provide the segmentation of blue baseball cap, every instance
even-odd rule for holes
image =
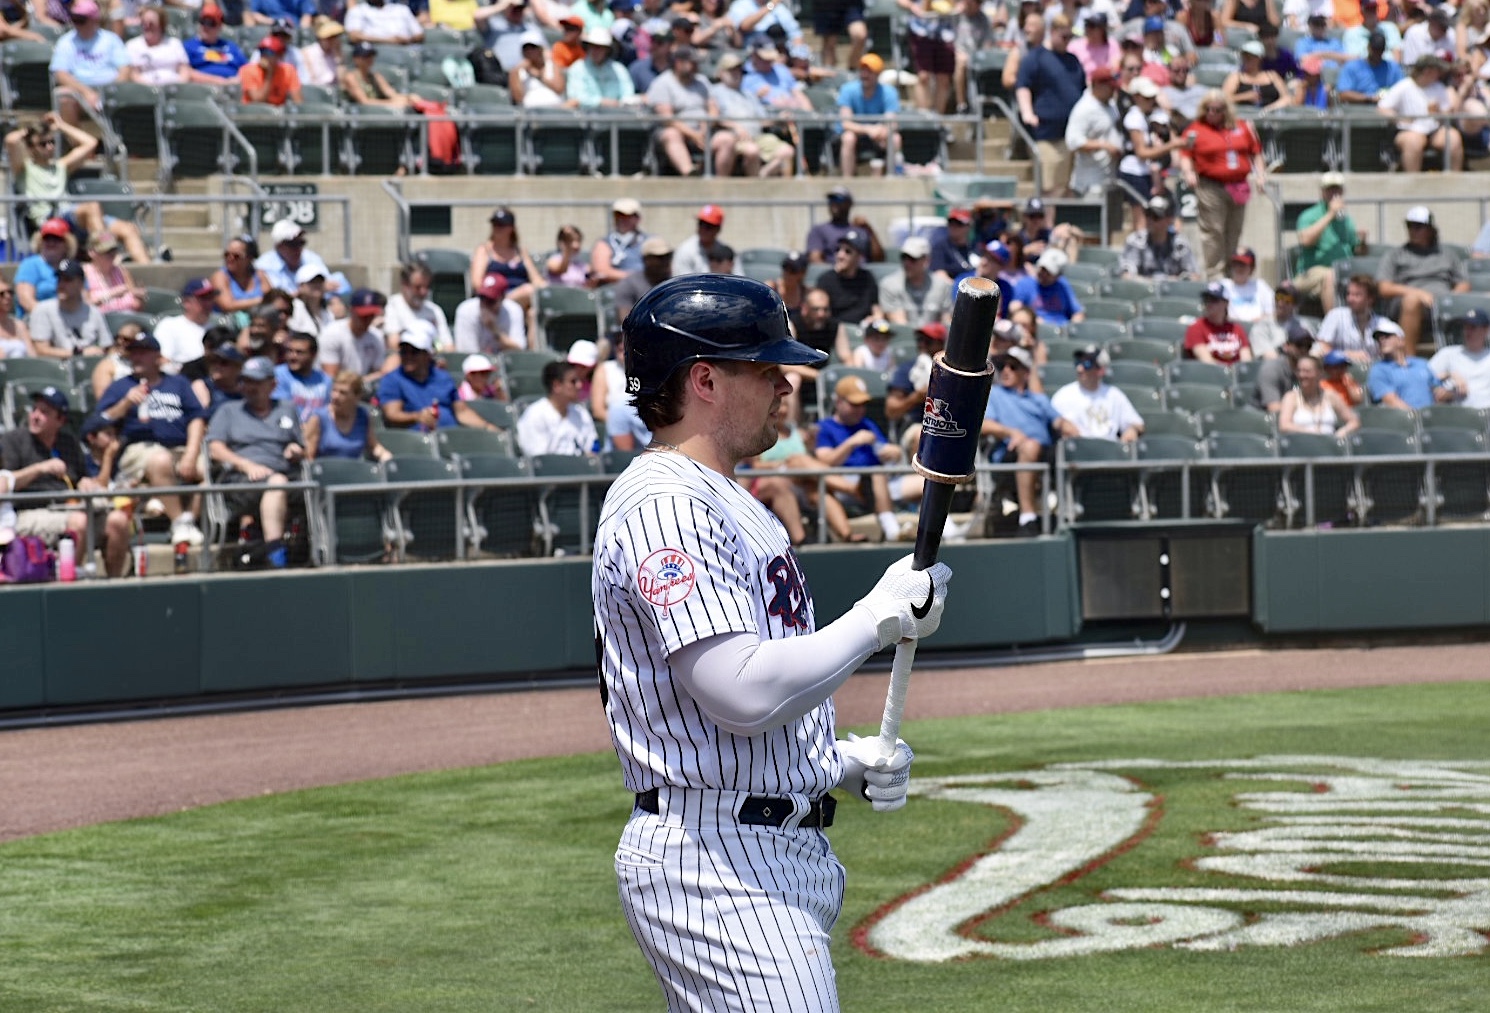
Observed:
[[[984,247],[984,251],[1006,264],[1011,262],[1012,258],[1012,252],[1007,245],[1003,243],[999,240],[995,239],[987,243]]]
[[[1226,288],[1222,283],[1213,281],[1207,285],[1201,296],[1202,300],[1210,300],[1229,301],[1229,296]]]
[[[43,401],[65,416],[70,411],[70,404],[65,394],[56,387],[51,385],[32,391],[31,396],[32,401]]]
[[[1490,315],[1480,308],[1475,308],[1462,315],[1460,319],[1465,326],[1490,326]]]
[[[1143,25],[1143,30],[1145,33],[1158,31],[1161,32],[1165,30],[1165,23],[1163,17],[1154,16],[1145,18]]]
[[[1349,365],[1349,358],[1343,353],[1339,351],[1331,351],[1325,355],[1322,361],[1324,366],[1329,367]]]
[[[81,435],[85,437],[116,425],[116,423],[100,413],[95,412],[84,419],[81,428]]]
[[[350,308],[353,313],[362,316],[375,316],[381,313],[384,307],[384,299],[379,293],[370,289],[362,288],[354,291],[350,297]]]

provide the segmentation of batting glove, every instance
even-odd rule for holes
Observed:
[[[843,761],[844,773],[839,785],[871,803],[875,812],[887,812],[897,810],[905,805],[914,753],[903,740],[897,740],[894,754],[888,758],[881,756],[881,745],[879,737],[861,738],[851,732],[846,739],[837,741],[836,745]]]
[[[938,562],[925,572],[912,570],[912,555],[907,555],[893,563],[870,592],[856,603],[856,607],[866,609],[875,623],[879,637],[879,649],[900,641],[922,639],[935,632],[939,625],[944,608],[948,583],[953,572],[946,564]]]

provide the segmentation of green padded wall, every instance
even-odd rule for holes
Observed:
[[[43,628],[45,596],[38,591],[11,587],[0,592],[0,662],[0,709],[34,707],[45,703],[45,649],[41,632]]]
[[[201,580],[184,580],[122,581],[84,585],[49,585],[44,588],[45,612],[41,630],[45,653],[46,703],[73,704],[187,696],[199,693],[202,631]],[[262,651],[270,647],[267,636]]]
[[[202,610],[201,692],[254,691],[270,680],[275,686],[292,687],[350,682],[351,628],[351,576],[343,571],[314,573],[234,576],[200,582]]]

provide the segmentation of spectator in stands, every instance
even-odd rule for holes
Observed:
[[[347,370],[358,374],[367,385],[376,384],[386,370],[385,363],[388,358],[387,343],[379,321],[383,311],[383,300],[379,293],[366,289],[357,289],[349,297],[347,315],[328,326],[320,337],[320,367],[335,377]]]
[[[1121,46],[1110,38],[1110,27],[1106,13],[1093,7],[1086,8],[1081,20],[1084,30],[1082,37],[1074,39],[1069,45],[1069,50],[1081,62],[1089,81],[1097,68],[1106,68],[1111,71],[1116,79],[1121,57]]]
[[[1274,292],[1269,284],[1256,276],[1256,254],[1251,248],[1241,247],[1230,258],[1228,277],[1220,282],[1226,291],[1229,303],[1229,316],[1231,320],[1249,326],[1261,320],[1274,318]]]
[[[1222,93],[1234,105],[1262,112],[1266,112],[1289,106],[1292,101],[1287,83],[1277,72],[1265,69],[1263,65],[1264,48],[1260,42],[1252,41],[1242,45],[1240,67],[1229,74],[1222,85]]]
[[[676,47],[673,53],[672,68],[658,77],[646,92],[647,103],[663,120],[657,135],[658,148],[679,176],[701,175],[703,168],[694,166],[693,157],[708,149],[707,159],[715,174],[727,178],[734,173],[738,137],[732,130],[717,126],[711,131],[710,125],[703,117],[717,117],[719,112],[706,80],[698,75],[698,54],[692,47]]]
[[[39,122],[7,133],[4,142],[12,173],[19,175],[21,192],[30,199],[26,206],[26,215],[32,223],[44,223],[58,217],[74,230],[86,235],[110,233],[124,244],[132,259],[139,264],[150,263],[150,257],[137,226],[132,222],[104,214],[101,203],[94,201],[76,202],[70,199],[68,184],[75,171],[98,152],[99,142],[95,137],[52,113],[44,113]],[[67,140],[71,150],[59,160],[55,156],[59,131]]]
[[[551,362],[544,365],[541,377],[546,396],[531,403],[519,418],[516,428],[517,442],[523,454],[530,458],[545,454],[559,454],[577,456],[592,454],[599,438],[581,393],[583,381],[577,366],[568,362]]]
[[[616,319],[624,320],[636,303],[651,289],[672,276],[673,248],[667,240],[659,236],[651,236],[641,245],[642,263],[641,269],[626,276],[614,287]]]
[[[349,104],[358,105],[378,106],[400,110],[409,110],[423,99],[415,93],[405,94],[397,91],[375,67],[378,51],[376,46],[368,42],[358,42],[352,46],[350,65],[343,68],[340,73],[339,83],[342,94]]]
[[[1051,227],[1045,201],[1035,196],[1025,203],[1018,228],[1010,235],[1006,236],[1009,247],[1019,253],[1012,265],[1016,270],[1022,268],[1026,262],[1036,260],[1049,248],[1055,248],[1070,260],[1073,244],[1079,244],[1081,233],[1065,223]]]
[[[222,313],[241,313],[246,314],[261,304],[265,294],[273,287],[266,274],[254,265],[259,253],[257,243],[251,235],[241,235],[229,241],[224,248],[223,266],[216,271],[210,280],[216,292],[216,309]]]
[[[743,175],[749,177],[792,176],[795,172],[796,147],[788,139],[801,140],[790,118],[773,122],[766,120],[767,108],[757,96],[743,89],[743,61],[737,53],[727,53],[717,62],[718,81],[711,91],[721,117],[721,125],[734,133],[738,139],[736,150]],[[788,102],[799,102],[810,108],[805,92],[798,91],[787,95]],[[788,73],[788,80],[795,81]]]
[[[757,99],[767,108],[811,111],[811,102],[807,98],[804,85],[779,61],[780,54],[775,45],[768,40],[751,48],[740,86],[743,91]]]
[[[291,330],[318,336],[334,321],[335,317],[326,299],[325,288],[327,277],[325,269],[311,264],[303,264],[296,274],[297,288],[288,325]]]
[[[262,355],[279,361],[283,342],[288,336],[286,325],[287,315],[276,303],[272,303],[266,298],[266,302],[252,312],[249,325],[241,332],[238,345],[245,358]]]
[[[384,0],[361,0],[348,9],[343,24],[352,43],[366,42],[399,45],[415,44],[423,41],[425,31],[408,6],[401,2]]]
[[[1021,62],[1016,92],[1020,116],[1035,138],[1042,167],[1045,192],[1071,196],[1072,155],[1065,141],[1068,120],[1085,87],[1086,76],[1079,60],[1067,50],[1073,33],[1069,17],[1059,13],[1052,19],[1046,34],[1046,45],[1032,49]]]
[[[910,44],[910,67],[915,74],[914,99],[917,107],[941,115],[947,112],[953,89],[953,77],[956,66],[956,48],[957,23],[956,10],[950,2],[921,4],[918,0],[895,0],[906,16],[905,22]]]
[[[612,203],[612,230],[594,245],[590,259],[590,275],[592,284],[597,287],[619,281],[643,267],[642,248],[649,235],[640,229],[642,209],[638,201],[623,196]]]
[[[585,24],[584,20],[576,14],[571,13],[559,19],[561,37],[553,43],[551,53],[556,64],[561,68],[565,69],[584,58],[584,50],[580,40]]]
[[[850,229],[839,239],[835,252],[832,270],[821,275],[816,284],[829,296],[834,323],[859,324],[881,315],[878,284],[873,274],[863,269],[862,264],[868,248],[868,237],[857,229]]]
[[[91,259],[85,264],[86,296],[89,303],[103,312],[131,312],[139,310],[146,292],[136,282],[128,270],[118,263],[117,256],[120,246],[118,239],[109,231],[93,234],[88,245]]]
[[[1336,283],[1335,265],[1365,247],[1365,230],[1357,228],[1346,212],[1343,174],[1331,171],[1321,174],[1321,200],[1300,213],[1296,226],[1300,249],[1296,263],[1298,274],[1292,281],[1301,295],[1318,297],[1327,313],[1334,308]]]
[[[851,469],[899,464],[904,460],[904,453],[898,445],[889,441],[874,421],[867,417],[867,407],[872,397],[864,380],[855,374],[839,379],[834,389],[833,411],[829,417],[820,421],[816,441],[815,455],[822,466]],[[894,475],[875,474],[858,477],[857,499],[862,505],[872,507],[887,541],[899,540],[900,524],[894,513],[895,504],[920,500],[923,482],[919,475]]]
[[[162,372],[160,343],[148,333],[141,333],[128,349],[133,374],[111,384],[101,396],[97,411],[120,427],[123,450],[119,459],[118,476],[125,484],[161,487],[196,484],[202,480],[200,460],[206,423],[203,409],[186,378]],[[192,512],[174,495],[160,497],[166,516],[172,520],[170,542],[201,546],[203,539]]]
[[[131,79],[140,83],[156,87],[190,82],[214,84],[220,83],[220,79],[207,75],[199,75],[192,70],[188,56],[180,40],[167,33],[163,8],[146,7],[141,10],[139,20],[141,33],[124,43],[131,67]]]
[[[1162,171],[1169,166],[1173,152],[1180,149],[1184,142],[1174,137],[1167,114],[1159,108],[1159,89],[1149,78],[1137,77],[1127,86],[1128,108],[1122,115],[1122,151],[1117,166],[1117,175],[1134,193],[1124,192],[1123,197],[1132,208],[1134,232],[1144,230],[1147,224],[1146,207],[1150,198],[1166,190],[1162,182]]]
[[[1046,250],[1036,261],[1034,275],[1021,278],[1013,287],[1013,302],[1032,308],[1040,320],[1059,326],[1085,320],[1085,311],[1069,281],[1063,275],[1067,260],[1064,254],[1057,250]]]
[[[0,359],[34,357],[36,353],[26,323],[15,316],[15,287],[13,283],[0,279]]]
[[[1017,19],[1011,19],[1010,28],[1016,35],[1006,45],[1009,51],[1001,76],[1001,84],[1005,91],[1013,92],[1016,88],[1020,69],[1031,50],[1044,46],[1046,27],[1045,19],[1038,6],[1038,0],[1021,0],[1020,11]]]
[[[637,94],[645,94],[655,80],[670,69],[674,42],[671,32],[652,38],[649,52],[643,56],[639,56],[629,64],[628,71]]]
[[[209,329],[203,340],[206,353],[202,359],[184,365],[180,375],[190,380],[199,403],[203,405],[208,422],[222,404],[243,398],[241,375],[246,359],[236,345],[237,333],[232,327],[216,326]]]
[[[1314,109],[1322,112],[1329,109],[1332,103],[1331,89],[1323,80],[1325,61],[1317,55],[1312,55],[1305,58],[1300,64],[1301,74],[1289,84],[1290,105],[1303,109]]]
[[[1435,353],[1429,363],[1430,369],[1455,401],[1477,409],[1490,408],[1490,349],[1487,345],[1487,339],[1490,335],[1490,314],[1477,308],[1464,313],[1457,318],[1462,327],[1460,343],[1447,345]]]
[[[863,325],[861,336],[862,343],[853,349],[850,365],[856,368],[869,369],[879,373],[886,373],[893,367],[894,357],[890,345],[894,330],[890,323],[882,318],[876,318]]]
[[[1159,87],[1159,96],[1171,112],[1177,129],[1186,125],[1198,115],[1200,103],[1209,89],[1198,83],[1191,74],[1193,65],[1191,60],[1183,58],[1172,61],[1169,68],[1169,84]]]
[[[945,228],[939,231],[930,245],[930,268],[932,272],[950,281],[973,271],[975,255],[971,238],[972,213],[966,208],[951,208],[948,213]]]
[[[1201,104],[1202,116],[1183,131],[1188,146],[1179,150],[1182,177],[1197,197],[1197,211],[1207,278],[1217,279],[1224,274],[1229,257],[1238,246],[1245,219],[1246,206],[1252,195],[1252,177],[1259,189],[1265,185],[1265,174],[1259,156],[1263,151],[1257,135],[1248,122],[1238,120],[1229,102],[1221,92],[1213,90]]]
[[[549,285],[583,288],[591,287],[590,279],[591,267],[580,258],[583,247],[583,233],[576,225],[564,225],[559,228],[556,238],[556,251],[545,259],[545,279]]]
[[[772,26],[779,26],[788,45],[802,41],[802,31],[789,5],[777,0],[733,0],[728,10],[728,16],[748,46],[769,37]]]
[[[1318,339],[1321,354],[1332,350],[1342,352],[1354,361],[1369,363],[1380,358],[1380,351],[1374,336],[1385,319],[1374,311],[1380,294],[1377,280],[1367,275],[1354,275],[1347,281],[1344,306],[1339,306],[1327,313],[1321,324]]]
[[[1106,371],[1110,363],[1109,354],[1098,345],[1089,344],[1072,353],[1078,378],[1057,390],[1051,398],[1051,405],[1062,418],[1074,424],[1082,437],[1134,442],[1144,434],[1144,421],[1125,394],[1119,389],[1105,382]]]
[[[1366,402],[1366,393],[1350,371],[1350,359],[1341,352],[1333,351],[1322,356],[1325,375],[1322,385],[1338,393],[1353,408]]]
[[[7,480],[3,492],[59,492],[58,499],[47,503],[31,501],[14,513],[13,528],[6,534],[36,537],[55,548],[63,537],[71,537],[80,550],[85,545],[90,512],[102,513],[106,500],[90,500],[90,510],[71,509],[77,501],[70,494],[72,490],[97,491],[106,487],[86,474],[82,449],[68,427],[70,405],[67,396],[55,387],[48,386],[32,392],[25,425],[0,435],[0,480]],[[122,576],[128,559],[130,526],[128,516],[121,510],[109,509],[103,523],[105,568],[109,576]]]
[[[297,21],[301,27],[310,28],[316,9],[315,0],[251,0],[249,7],[243,14],[243,25],[271,25],[280,20],[288,20],[293,26]]]
[[[900,252],[901,268],[878,282],[879,294],[878,301],[889,322],[917,327],[933,322],[944,322],[951,310],[953,292],[950,280],[930,270],[930,244],[923,236],[910,236],[902,244]]]
[[[1459,7],[1457,21],[1454,28],[1456,59],[1460,61],[1468,61],[1470,53],[1490,39],[1490,5],[1483,0],[1468,0]]]
[[[1145,38],[1146,60],[1167,66],[1172,56],[1193,56],[1195,49],[1189,30],[1172,16],[1176,11],[1164,0],[1143,0],[1141,15],[1125,21],[1123,28],[1126,34],[1142,34]],[[1153,30],[1163,32],[1157,38],[1149,38],[1153,19],[1159,19],[1162,27]]]
[[[873,231],[864,227],[862,217],[852,217],[854,197],[845,185],[833,187],[827,195],[829,221],[816,223],[807,233],[805,245],[809,261],[813,263],[823,263],[831,260],[842,237],[850,231],[859,230],[871,239],[870,260],[875,261],[875,248],[878,244]]]
[[[1262,66],[1264,70],[1274,72],[1286,82],[1296,76],[1299,68],[1293,52],[1280,46],[1280,27],[1270,23],[1258,27],[1257,39],[1264,47]]]
[[[311,264],[327,270],[327,291],[334,296],[350,290],[350,285],[342,274],[330,271],[322,257],[308,248],[304,229],[292,219],[287,218],[275,223],[271,233],[273,248],[254,260],[254,267],[265,275],[272,288],[292,293],[297,287],[295,276],[302,264]]]
[[[341,24],[329,18],[318,18],[315,30],[315,42],[298,50],[302,85],[310,85],[334,90],[339,87],[342,76],[348,67],[343,48],[345,29]]]
[[[613,39],[609,30],[601,27],[590,27],[581,36],[586,58],[569,66],[566,84],[566,105],[577,108],[592,109],[613,109],[634,103],[636,92],[632,79],[626,68],[612,58]]]
[[[1429,10],[1427,17],[1403,31],[1401,63],[1411,68],[1425,56],[1434,56],[1446,64],[1454,62],[1457,58],[1456,46],[1452,31],[1453,15],[1449,9],[1434,7]]]
[[[523,108],[558,108],[564,104],[566,89],[566,75],[548,50],[546,41],[541,32],[531,30],[522,36],[521,45],[522,60],[509,72],[509,88],[513,101]]]
[[[247,64],[239,70],[243,103],[264,103],[282,107],[286,102],[301,103],[303,99],[299,77],[295,69],[284,59],[287,49],[285,42],[278,36],[271,34],[260,41],[258,48],[259,62]]]
[[[1381,359],[1371,365],[1366,385],[1372,402],[1382,406],[1414,411],[1440,403],[1450,403],[1458,393],[1444,380],[1434,374],[1427,361],[1409,353],[1403,329],[1391,320],[1382,318],[1378,321],[1375,336],[1381,350]]]
[[[1312,13],[1308,18],[1305,35],[1298,39],[1294,47],[1294,55],[1301,68],[1305,59],[1314,55],[1333,67],[1350,60],[1350,54],[1346,53],[1338,36],[1330,33],[1330,17],[1321,13]]]
[[[236,42],[221,36],[225,13],[220,6],[210,2],[203,5],[198,14],[198,35],[183,42],[190,67],[197,75],[195,79],[204,83],[226,85],[237,81],[239,70],[249,61]]]
[[[464,401],[493,400],[506,402],[510,400],[492,361],[482,354],[476,353],[467,356],[461,364],[463,376],[463,381],[457,391],[458,399]]]
[[[18,0],[6,0],[0,7],[0,41],[21,40],[35,42],[48,42],[46,37],[37,32],[29,30],[30,16],[26,5]]]
[[[831,298],[823,288],[813,287],[804,294],[797,330],[797,338],[805,344],[832,355],[839,362],[848,363],[852,356],[845,330],[833,317]]]
[[[68,92],[56,97],[57,107],[66,123],[77,125],[83,116],[79,101],[95,110],[102,111],[99,89],[117,82],[131,80],[130,61],[123,42],[118,35],[103,28],[98,4],[93,0],[74,0],[68,11],[73,28],[58,38],[54,46],[49,68],[56,90]]]
[[[902,427],[903,431],[899,442],[908,459],[919,445],[924,408],[934,356],[944,351],[947,335],[947,328],[942,323],[927,323],[917,328],[915,332],[917,355],[902,362],[895,368],[887,384],[885,411],[887,420],[893,425]]]
[[[54,297],[37,303],[29,319],[33,345],[38,356],[65,359],[79,355],[103,353],[111,344],[110,332],[102,313],[85,298],[85,273],[82,263],[66,258],[57,265],[57,291]]]
[[[243,517],[257,515],[264,537],[266,558],[271,567],[280,568],[287,566],[287,552],[283,542],[289,511],[289,495],[281,488],[306,455],[300,420],[293,405],[277,396],[274,365],[267,358],[257,357],[249,360],[242,369],[243,399],[224,404],[213,416],[207,435],[209,455],[222,469],[219,481],[225,485],[264,484],[265,492],[231,492],[223,495],[231,515]]]
[[[1400,324],[1406,336],[1407,354],[1413,355],[1420,341],[1430,336],[1434,309],[1438,299],[1452,293],[1468,292],[1471,287],[1464,258],[1457,248],[1441,246],[1436,222],[1426,206],[1413,206],[1406,214],[1407,242],[1390,250],[1378,264],[1377,275],[1381,298],[1390,300],[1386,315]]]
[[[1175,210],[1173,200],[1163,193],[1150,197],[1145,210],[1145,227],[1130,233],[1125,239],[1120,260],[1123,278],[1199,279],[1201,274],[1193,248],[1181,230],[1175,224]]]
[[[1274,292],[1272,317],[1257,320],[1249,330],[1249,342],[1257,359],[1268,359],[1276,356],[1286,342],[1293,340],[1306,340],[1311,348],[1314,341],[1314,332],[1296,315],[1298,293],[1291,281],[1283,281]]]
[[[57,287],[56,267],[62,260],[76,257],[77,241],[65,220],[54,218],[46,221],[32,236],[33,253],[21,261],[14,276],[16,299],[24,313],[32,312],[39,301],[52,298],[56,295]]]
[[[1115,74],[1110,68],[1100,67],[1092,73],[1089,87],[1071,110],[1063,142],[1074,160],[1069,188],[1082,197],[1104,197],[1112,182],[1125,149],[1124,138],[1120,125],[1122,117],[1114,99],[1116,93]]]
[[[96,413],[86,417],[79,428],[83,445],[85,474],[106,489],[112,485],[118,457],[121,450],[118,427]],[[122,576],[124,564],[129,556],[127,546],[123,551],[123,559],[117,572],[108,566],[108,557],[106,548],[106,573],[111,576]],[[131,527],[130,517],[121,510],[124,521],[124,530],[127,537]]]
[[[1014,346],[994,357],[993,364],[997,372],[981,428],[981,435],[997,441],[990,455],[994,463],[1049,463],[1053,458],[1054,436],[1073,437],[1079,434],[1078,426],[1058,413],[1046,395],[1029,390],[1029,382],[1034,366],[1033,356],[1025,348]],[[1019,532],[1021,536],[1032,537],[1040,534],[1038,494],[1041,482],[1036,471],[1019,471],[1015,477]]]
[[[825,0],[813,6],[814,31],[821,41],[820,61],[823,67],[837,67],[837,52],[839,37],[844,34],[848,35],[849,45],[846,66],[857,67],[868,43],[868,33],[863,6],[853,0]]]
[[[1314,338],[1306,331],[1301,331],[1288,337],[1281,347],[1281,353],[1261,363],[1249,401],[1253,406],[1271,413],[1279,413],[1284,397],[1296,384],[1296,368],[1299,361],[1309,355]]]
[[[952,296],[954,303],[958,295],[961,282],[964,278],[978,276],[992,281],[998,286],[1000,293],[999,318],[1007,318],[1014,308],[1013,290],[1023,273],[1006,275],[1012,254],[1008,246],[999,240],[993,240],[982,247],[975,268],[952,279]]]
[[[1281,18],[1277,10],[1274,0],[1254,0],[1250,3],[1245,0],[1224,0],[1218,18],[1223,31],[1234,27],[1243,28],[1247,27],[1258,28],[1265,24],[1277,26],[1281,24]]]
[[[479,289],[487,276],[500,276],[506,283],[505,298],[516,303],[526,312],[533,307],[537,288],[542,286],[537,267],[526,248],[521,243],[514,214],[509,208],[499,207],[489,217],[489,237],[473,251],[470,263],[470,282],[472,290]]]
[[[570,9],[570,14],[581,20],[583,27],[587,30],[593,27],[609,29],[616,17],[605,3],[594,0],[575,0]]]
[[[880,164],[873,174],[885,175],[890,171],[885,161],[894,131],[894,117],[899,111],[899,96],[894,88],[882,86],[878,79],[884,68],[884,61],[877,54],[869,53],[861,57],[856,78],[843,83],[839,90],[837,101],[840,122],[831,128],[838,136],[838,152],[841,172],[846,177],[855,176],[861,154],[869,157],[872,171],[876,161]]]
[[[92,370],[89,382],[95,404],[99,400],[108,386],[117,380],[131,375],[133,370],[128,354],[128,348],[133,341],[142,331],[141,327],[134,323],[126,323],[115,332],[113,343],[108,351],[101,357]]]
[[[1366,52],[1363,57],[1349,61],[1342,68],[1336,82],[1336,97],[1340,103],[1355,105],[1378,105],[1387,91],[1404,79],[1405,74],[1400,64],[1386,57],[1388,42],[1383,33],[1375,32],[1366,41]],[[1375,6],[1368,1],[1362,8]]]
[[[325,458],[368,459],[381,462],[391,459],[392,453],[378,441],[376,427],[372,425],[370,412],[361,402],[364,389],[363,380],[356,370],[349,369],[337,372],[333,383],[330,404],[313,412],[303,423],[304,456],[307,461]]]
[[[1341,46],[1352,58],[1352,62],[1366,58],[1370,50],[1372,35],[1382,35],[1382,51],[1389,62],[1400,64],[1403,39],[1395,21],[1381,19],[1379,6],[1375,0],[1359,0],[1361,23],[1346,28],[1341,37]]]
[[[592,418],[598,423],[607,422],[618,405],[629,404],[630,396],[626,392],[624,361],[624,340],[620,328],[615,328],[609,336],[610,345],[609,351],[593,370],[589,402]]]
[[[696,232],[682,240],[673,251],[672,276],[708,273],[708,263],[706,251],[718,241],[725,214],[719,206],[710,203],[701,208],[696,216]]]
[[[447,371],[434,363],[433,345],[427,332],[409,330],[398,337],[399,366],[385,374],[379,382],[377,397],[386,424],[391,427],[414,428],[427,432],[458,425],[496,432],[499,428],[484,420],[464,402],[458,400],[456,383]]]
[[[154,336],[166,361],[178,365],[201,358],[204,353],[203,337],[216,309],[217,290],[208,278],[196,278],[186,282],[181,291],[182,310],[180,314],[167,316],[158,321],[154,330]]]
[[[1186,58],[1186,51],[1171,43],[1166,26],[1172,26],[1184,34],[1184,40],[1188,43],[1188,32],[1176,22],[1167,20],[1161,16],[1145,17],[1142,24],[1143,58],[1145,63],[1144,74],[1154,80],[1156,84],[1167,83],[1167,68],[1172,62]]]
[[[423,262],[416,261],[400,267],[400,291],[389,299],[384,315],[385,327],[390,344],[400,344],[411,335],[420,335],[428,339],[430,351],[444,351],[452,348],[453,344],[448,322],[443,309],[429,298],[434,274]]]
[[[1345,437],[1360,427],[1360,420],[1350,405],[1337,393],[1321,384],[1323,368],[1320,360],[1306,353],[1300,357],[1295,365],[1296,385],[1282,396],[1278,413],[1278,429],[1280,433],[1309,433]]]
[[[319,347],[316,337],[312,334],[292,330],[283,347],[284,361],[274,368],[273,400],[293,404],[302,423],[317,409],[327,406],[331,399],[332,377],[317,367]]]
[[[495,354],[508,350],[528,349],[525,313],[521,305],[507,296],[508,290],[506,279],[497,273],[485,276],[472,297],[459,304],[454,315],[453,332],[456,352]]]
[[[1222,282],[1211,282],[1201,297],[1202,315],[1187,328],[1184,339],[1184,351],[1186,356],[1203,362],[1230,365],[1243,361],[1250,361],[1254,358],[1247,336],[1241,326],[1229,319],[1229,302],[1226,288]]]
[[[1421,172],[1425,151],[1432,150],[1442,153],[1445,171],[1459,171],[1463,169],[1464,147],[1463,138],[1454,123],[1442,123],[1432,114],[1456,112],[1460,106],[1461,94],[1443,84],[1443,76],[1450,66],[1436,56],[1430,54],[1421,57],[1411,65],[1409,76],[1390,87],[1381,97],[1377,107],[1383,115],[1394,118],[1398,130],[1393,142],[1399,152],[1402,172],[1409,173]]]

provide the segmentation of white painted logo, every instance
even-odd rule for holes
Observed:
[[[1020,960],[1048,959],[1163,945],[1194,951],[1230,951],[1242,946],[1293,946],[1366,930],[1399,930],[1407,941],[1374,954],[1398,957],[1472,956],[1486,952],[1490,930],[1490,762],[1426,761],[1287,755],[1216,761],[1113,760],[1053,765],[1042,770],[912,780],[911,794],[930,800],[971,803],[1009,811],[1018,819],[1017,828],[992,851],[966,864],[948,879],[890,905],[853,934],[860,948],[896,959],[928,963],[980,956]],[[1191,770],[1208,777],[1278,783],[1278,790],[1238,792],[1231,801],[1253,824],[1245,830],[1207,833],[1191,868],[1215,875],[1215,885],[1187,887],[1152,886],[1108,889],[1086,904],[1041,913],[1053,937],[1034,942],[1001,942],[983,925],[1045,888],[1077,881],[1089,870],[1139,846],[1161,820],[1155,797],[1124,775],[1149,770]],[[1352,871],[1365,864],[1394,873],[1388,879]]]

